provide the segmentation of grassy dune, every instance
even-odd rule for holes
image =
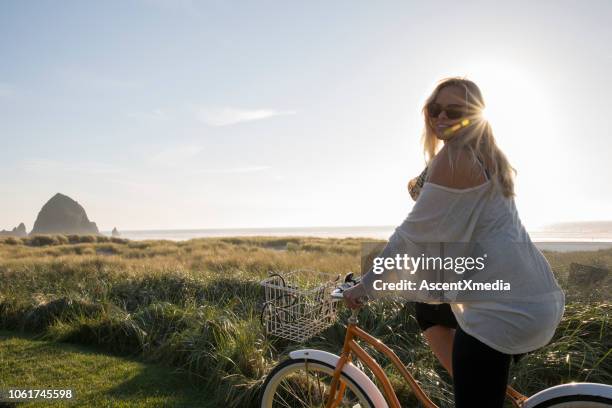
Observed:
[[[0,329],[30,333],[48,341],[92,345],[119,355],[133,355],[145,360],[170,365],[189,377],[193,383],[214,391],[215,402],[231,407],[254,406],[259,388],[267,371],[291,349],[304,346],[265,337],[258,318],[263,294],[259,282],[270,271],[284,272],[304,268],[339,274],[359,270],[361,239],[278,238],[238,238],[196,239],[182,242],[160,241],[129,241],[117,239],[71,236],[0,240]],[[563,320],[552,342],[542,349],[530,354],[511,370],[512,383],[527,395],[548,386],[571,381],[588,381],[612,383],[612,327],[610,323],[612,305],[606,300],[592,301],[582,293],[570,296]],[[450,381],[426,347],[412,314],[412,305],[389,302],[369,305],[361,314],[362,326],[394,348],[425,388],[441,406],[451,406],[452,396]],[[565,281],[570,262],[612,266],[612,250],[580,253],[545,253],[561,282]],[[340,322],[307,343],[336,353],[341,346],[343,330]],[[397,373],[388,370],[404,403],[414,400],[411,394],[399,381]]]

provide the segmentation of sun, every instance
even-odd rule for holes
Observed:
[[[469,63],[460,70],[469,79],[475,82],[481,90],[486,105],[483,115],[492,127],[496,142],[509,159],[512,166],[518,171],[521,181],[515,185],[519,202],[525,200],[523,208],[528,218],[530,214],[545,214],[550,210],[542,206],[546,204],[530,198],[538,196],[537,180],[550,168],[559,168],[550,147],[560,144],[561,131],[558,118],[555,120],[555,98],[551,89],[546,89],[547,78],[538,76],[538,72],[530,70],[527,65],[506,61],[489,60]],[[531,224],[535,224],[538,220],[529,219]]]
[[[555,133],[555,122],[550,108],[551,104],[545,92],[541,87],[536,74],[521,66],[505,61],[481,61],[470,64],[463,69],[467,77],[478,85],[482,92],[486,107],[482,114],[491,125],[496,139],[501,148],[517,161],[522,161],[527,147],[531,150],[545,148]]]

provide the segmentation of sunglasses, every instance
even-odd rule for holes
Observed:
[[[437,118],[441,112],[445,111],[447,117],[452,120],[459,119],[467,115],[464,109],[465,108],[443,107],[437,103],[430,103],[427,107],[427,113],[430,118]]]

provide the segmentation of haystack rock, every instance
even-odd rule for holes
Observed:
[[[120,237],[121,234],[119,232],[116,227],[114,227],[111,234],[112,234],[112,237]]]
[[[84,209],[78,202],[63,194],[57,193],[43,206],[38,215],[33,228],[30,234],[100,234],[95,222],[90,222]]]
[[[28,236],[27,235],[26,228],[24,224],[25,223],[21,223],[16,227],[11,230],[12,231],[4,230],[0,231],[0,236],[24,237]]]

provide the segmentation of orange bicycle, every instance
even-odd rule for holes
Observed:
[[[348,322],[343,346],[340,356],[322,350],[310,349],[297,350],[289,353],[289,358],[277,365],[267,377],[262,389],[261,400],[261,408],[291,407],[290,408],[302,407],[401,408],[400,402],[386,374],[379,364],[358,344],[357,340],[363,341],[388,358],[399,371],[422,405],[427,408],[437,408],[394,352],[386,345],[357,326],[358,310],[353,310]],[[612,408],[612,386],[594,383],[570,383],[549,388],[539,392],[530,397],[523,395],[511,387],[507,387],[507,396],[516,408]],[[360,369],[353,362],[355,358],[361,361],[371,372],[381,386],[382,390]],[[341,301],[343,290],[355,283],[346,283],[329,294],[337,301]]]

